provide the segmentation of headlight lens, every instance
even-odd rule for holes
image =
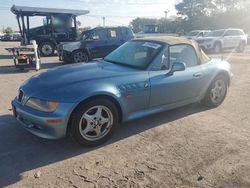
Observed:
[[[30,107],[31,108],[35,109],[39,111],[46,112],[51,112],[55,111],[57,107],[59,104],[59,103],[55,101],[51,101],[43,100],[35,98],[30,98],[26,103],[25,105]]]

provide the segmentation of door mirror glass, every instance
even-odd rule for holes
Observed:
[[[174,62],[170,70],[167,74],[168,75],[173,75],[175,71],[176,72],[179,71],[183,71],[187,68],[186,67],[185,63],[179,62]]]

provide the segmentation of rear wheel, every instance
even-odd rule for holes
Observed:
[[[54,53],[55,49],[55,45],[51,42],[41,42],[43,43],[39,44],[39,49],[41,56],[45,56],[44,57],[48,56],[52,56]]]
[[[79,51],[72,52],[74,53],[72,54],[74,63],[87,63],[89,60],[88,54],[86,52],[82,51],[79,50]]]
[[[224,78],[226,77],[221,76],[217,76],[211,84],[208,89],[205,98],[203,100],[203,104],[208,107],[216,107],[223,103],[223,102],[225,98],[226,97],[228,84],[227,79]]]
[[[108,100],[104,99],[97,99],[86,103],[77,108],[72,117],[71,133],[74,139],[80,144],[90,146],[94,146],[100,144],[104,142],[110,138],[113,132],[115,127],[118,123],[118,115],[116,106]]]

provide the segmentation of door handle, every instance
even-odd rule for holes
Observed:
[[[193,74],[194,79],[195,78],[199,78],[202,77],[202,73],[197,73]]]

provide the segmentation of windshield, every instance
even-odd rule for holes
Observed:
[[[117,49],[104,58],[104,60],[113,63],[122,65],[136,68],[141,69],[145,69],[161,50],[163,46],[162,44],[154,42],[146,41],[137,41],[133,40],[135,41],[130,41],[126,43]]]
[[[77,38],[77,40],[85,40],[89,38],[91,38],[92,34],[93,35],[91,31],[83,31]]]
[[[193,31],[189,32],[186,36],[196,36],[200,33],[197,31]]]
[[[215,30],[217,31],[213,31],[207,34],[206,37],[218,37],[223,35],[225,31],[226,30]]]

